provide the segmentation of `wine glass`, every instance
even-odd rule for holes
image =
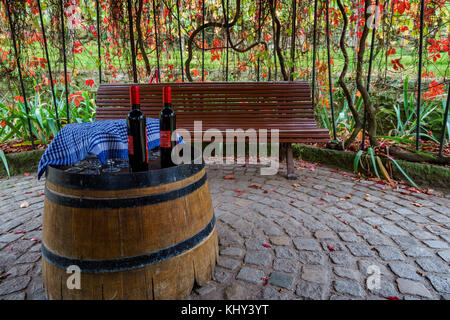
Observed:
[[[114,159],[114,161],[116,165],[116,167],[121,168],[128,168],[129,166],[128,159],[123,158],[123,159],[121,158],[117,158],[119,159]]]
[[[120,168],[116,166],[115,165],[115,161],[112,159],[107,159],[106,162],[107,167],[103,168],[103,172],[111,173],[120,171]]]

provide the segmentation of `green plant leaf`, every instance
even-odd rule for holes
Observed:
[[[56,124],[56,120],[52,118],[48,118],[47,121],[48,124],[53,135],[53,137],[57,137],[56,136],[58,132],[58,130]]]
[[[353,169],[355,173],[358,173],[358,168],[361,156],[363,154],[363,150],[359,150],[355,157],[354,162]]]
[[[373,148],[371,147],[369,147],[368,150],[371,157],[372,162],[376,176],[380,179],[380,177],[377,169],[376,160],[374,155]]]
[[[1,158],[6,170],[8,177],[9,179],[10,177],[10,173],[8,163],[5,155],[3,150],[0,150],[0,158]]]
[[[399,170],[406,178],[412,185],[418,189],[420,189],[414,182],[406,173],[397,162],[396,160],[389,156],[387,157],[396,165]]]

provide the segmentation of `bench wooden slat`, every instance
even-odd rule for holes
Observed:
[[[252,103],[226,104],[226,102],[223,103],[211,104],[190,103],[182,104],[177,101],[173,101],[174,106],[173,107],[174,110],[194,109],[207,110],[223,109],[230,110],[242,110],[251,109],[249,110],[261,109],[274,110],[274,111],[286,109],[289,110],[294,109],[292,110],[307,109],[309,112],[312,108],[311,102],[299,102],[298,104],[272,103],[266,103],[262,104]],[[105,110],[117,108],[130,108],[124,106],[125,101],[111,101],[105,103],[104,105]],[[149,103],[145,101],[141,101],[141,108],[157,108],[162,109],[161,103]],[[175,107],[175,102],[177,104]]]
[[[302,109],[296,110],[283,109],[283,110],[262,109],[258,110],[257,109],[239,110],[224,110],[222,109],[213,111],[212,109],[204,110],[191,108],[189,109],[180,109],[174,108],[174,111],[178,114],[182,114],[182,117],[193,114],[196,115],[201,114],[200,117],[215,116],[220,116],[220,115],[233,117],[240,116],[248,116],[253,118],[257,115],[258,116],[268,115],[275,116],[281,116],[286,115],[293,116],[297,115],[301,116],[310,115],[314,115],[307,110]],[[128,114],[130,110],[126,108],[114,108],[116,109],[102,110],[102,113],[116,114],[120,114],[124,115]],[[145,113],[160,112],[161,108],[158,109],[145,107],[140,109]]]
[[[251,128],[257,129],[279,129],[280,142],[329,142],[329,131],[318,127],[315,121],[313,106],[310,98],[311,92],[308,82],[206,82],[139,84],[140,90],[141,110],[148,116],[157,118],[162,107],[162,87],[170,85],[172,89],[172,101],[177,117],[177,127],[194,132],[194,121],[202,121],[203,132],[209,129],[217,129],[225,133],[226,129],[240,128],[246,130]],[[118,83],[120,84],[101,84],[99,88],[96,101],[97,105],[97,113],[96,120],[118,119],[125,118],[129,111],[129,87],[134,84]]]

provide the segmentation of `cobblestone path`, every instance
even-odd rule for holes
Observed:
[[[352,174],[323,167],[306,166],[297,171],[300,180],[290,181],[280,176],[261,176],[257,166],[249,165],[218,166],[208,165],[208,178],[217,220],[220,255],[213,280],[204,286],[195,288],[189,299],[444,299],[450,300],[450,195],[448,190],[428,194],[387,187],[371,181],[359,180]],[[38,182],[34,176],[17,176],[0,182],[0,299],[45,299],[42,283],[40,247],[44,180]],[[231,174],[234,179],[223,179]]]

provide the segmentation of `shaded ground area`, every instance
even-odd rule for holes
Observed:
[[[448,190],[428,194],[412,192],[404,189],[395,190],[371,181],[359,180],[353,174],[312,165],[305,165],[297,171],[300,180],[290,181],[280,176],[260,176],[260,167],[253,165],[232,165],[228,166],[208,165],[208,179],[216,215],[220,250],[220,255],[214,279],[205,286],[195,288],[189,299],[441,299],[450,299],[450,195]],[[34,176],[19,176],[0,181],[0,299],[45,299],[42,283],[40,247],[44,180],[38,182]],[[372,276],[379,274],[380,283]]]

